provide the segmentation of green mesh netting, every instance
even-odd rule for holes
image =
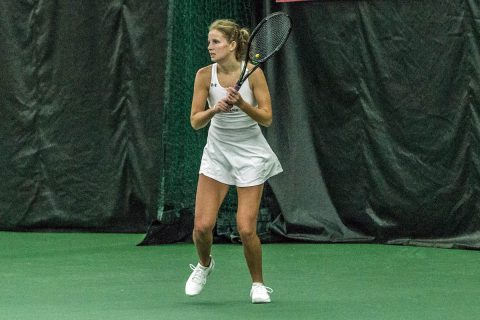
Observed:
[[[207,41],[208,27],[215,19],[222,18],[235,19],[240,25],[251,26],[251,9],[249,1],[240,0],[228,1],[209,0],[171,1],[169,3],[168,40],[168,47],[165,94],[164,130],[163,134],[164,146],[164,171],[161,183],[158,218],[160,220],[170,219],[169,214],[175,215],[180,209],[189,208],[193,209],[200,162],[203,148],[206,142],[207,128],[197,131],[191,128],[189,120],[194,79],[197,70],[201,67],[211,63],[207,53]],[[217,227],[217,234],[230,234],[235,231],[235,223],[234,214],[236,207],[236,194],[234,188],[231,188],[220,211]]]

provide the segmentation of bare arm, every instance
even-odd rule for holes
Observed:
[[[209,92],[209,88],[211,73],[211,67],[205,67],[198,70],[194,84],[194,91],[192,101],[190,120],[193,129],[197,130],[206,126],[216,113],[223,112],[227,112],[231,108],[225,100],[221,100],[212,108],[205,109],[207,99]]]
[[[210,77],[208,67],[206,67],[198,70],[195,78],[193,95],[191,109],[190,122],[193,129],[197,130],[206,126],[211,119],[215,114],[213,109],[205,109],[207,99],[208,95],[208,84]]]
[[[258,107],[253,106],[246,102],[237,91],[232,88],[228,88],[227,102],[236,105],[246,113],[254,120],[261,125],[267,127],[271,125],[272,121],[272,114],[271,99],[267,83],[263,71],[259,68],[250,75],[249,80],[253,93],[258,104]]]

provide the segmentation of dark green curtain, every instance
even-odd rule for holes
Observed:
[[[1,230],[42,229],[75,229],[133,231],[145,230],[151,220],[156,216],[159,176],[162,165],[162,126],[167,12],[168,4],[163,1],[93,0],[57,0],[41,1],[12,0],[0,2],[0,151],[0,226]]]
[[[382,1],[313,1],[278,4],[273,1],[192,1],[74,0],[40,1],[1,1],[0,6],[0,182],[0,230],[75,229],[110,231],[145,231],[152,221],[172,227],[168,230],[149,228],[150,243],[172,242],[190,233],[199,163],[207,131],[193,131],[188,124],[193,81],[197,69],[209,63],[206,47],[207,26],[216,18],[232,18],[250,27],[269,12],[281,10],[289,13],[295,26],[286,47],[264,66],[273,98],[274,122],[264,133],[286,170],[269,181],[262,204],[260,229],[263,240],[299,240],[321,242],[374,242],[468,248],[480,248],[480,94],[480,7],[477,0]],[[234,216],[236,201],[233,187],[220,213],[216,234],[219,238],[236,239]]]
[[[275,232],[291,239],[332,242],[360,241],[476,248],[480,248],[480,58],[480,13],[478,1],[431,1],[319,1],[271,6],[271,2],[264,1],[264,12],[283,10],[290,14],[294,22],[294,29],[287,47],[266,67],[272,91],[275,121],[267,136],[272,145],[278,152],[286,173],[270,181],[283,212],[273,224]]]

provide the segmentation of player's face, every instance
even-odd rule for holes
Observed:
[[[233,46],[231,42],[229,42],[225,36],[225,34],[218,30],[214,29],[209,32],[208,37],[208,50],[212,62],[217,62],[223,59],[233,52]]]

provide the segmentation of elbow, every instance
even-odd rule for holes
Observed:
[[[195,122],[193,118],[191,118],[190,121],[191,127],[195,130],[196,130],[200,129],[196,121]]]
[[[263,123],[261,124],[265,127],[270,127],[272,123],[272,116],[268,117],[262,122]]]
[[[195,130],[198,130],[204,127],[206,125],[202,125],[199,121],[192,118],[190,120],[191,127]]]
[[[273,119],[273,116],[271,111],[267,112],[266,112],[263,118],[262,125],[265,127],[270,127],[272,123]]]
[[[272,123],[272,121],[270,120],[266,121],[264,121],[260,123],[263,127],[270,127]]]

